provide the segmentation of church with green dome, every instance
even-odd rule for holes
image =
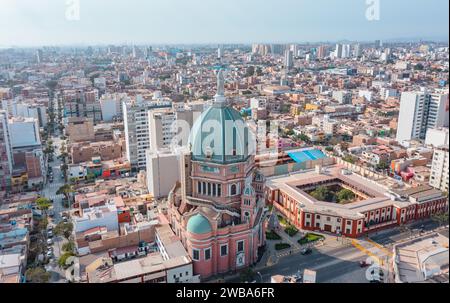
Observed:
[[[219,70],[217,74],[217,93],[211,105],[195,122],[189,138],[189,150],[182,156],[180,168],[181,181],[173,189],[169,195],[168,216],[173,230],[179,237],[193,260],[194,274],[200,275],[201,279],[206,279],[214,275],[226,273],[245,268],[256,263],[258,259],[258,249],[265,244],[265,203],[262,190],[264,181],[256,171],[255,161],[251,146],[253,135],[237,110],[228,105],[224,87],[225,81],[223,71]]]

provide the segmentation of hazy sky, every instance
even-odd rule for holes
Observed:
[[[380,21],[370,21],[366,19],[367,0],[118,0],[80,0],[80,20],[72,21],[66,19],[67,2],[72,2],[77,0],[0,0],[0,46],[23,45],[28,46],[39,45],[126,43],[228,43],[334,41],[346,39],[367,41],[376,39],[421,38],[448,39],[449,0],[380,0]]]

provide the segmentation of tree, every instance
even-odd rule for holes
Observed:
[[[75,243],[73,241],[69,241],[69,242],[64,243],[62,246],[63,251],[65,252],[69,252],[73,253],[75,249]]]
[[[326,187],[324,186],[320,186],[310,193],[311,197],[312,196],[316,199],[320,201],[326,201],[331,202],[333,198],[332,192]]]
[[[245,77],[250,77],[254,75],[255,74],[255,70],[254,66],[249,66],[246,70]]]
[[[241,283],[242,282],[249,282],[253,281],[255,276],[255,272],[250,268],[243,270],[240,274]]]
[[[43,197],[39,197],[35,202],[38,208],[43,211],[45,212],[46,211],[52,206],[52,202],[48,199]]]
[[[61,235],[65,237],[67,239],[69,239],[72,234],[73,228],[73,224],[69,222],[65,223],[66,222],[59,222],[54,229],[54,233],[57,235]]]
[[[25,273],[25,276],[26,280],[32,283],[46,283],[50,280],[51,274],[45,271],[46,270],[40,267],[35,267],[37,268],[32,268],[28,269]]]
[[[68,260],[69,258],[74,256],[75,255],[71,252],[67,252],[60,256],[60,258],[58,260],[58,264],[60,268],[65,269],[66,269],[71,265]]]
[[[298,137],[300,140],[306,143],[309,143],[310,141],[309,137],[308,136],[304,134],[300,134]]]
[[[440,227],[445,224],[448,224],[449,222],[449,214],[448,212],[444,212],[444,213],[435,214],[430,218],[434,221],[438,223],[439,223],[439,227]]]
[[[256,71],[256,75],[258,76],[262,76],[263,75],[262,68],[261,67],[257,67]]]
[[[71,185],[69,184],[65,184],[58,189],[56,193],[58,195],[63,194],[68,201],[70,198],[70,194],[74,192],[75,192]]]
[[[347,155],[342,158],[342,159],[347,162],[353,164],[355,163],[355,161],[353,157],[354,156],[348,155]]]
[[[337,196],[337,200],[339,203],[347,201],[350,201],[354,199],[355,197],[355,195],[351,190],[347,189],[343,189],[339,191],[336,196]]]

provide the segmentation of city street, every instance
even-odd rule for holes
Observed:
[[[51,139],[53,141],[54,151],[53,161],[49,162],[49,166],[52,167],[53,177],[53,182],[47,181],[41,193],[41,195],[53,201],[53,211],[54,215],[48,222],[54,227],[62,220],[61,215],[65,209],[62,202],[63,202],[64,195],[60,194],[59,196],[57,193],[58,189],[65,184],[60,167],[63,162],[58,158],[61,153],[60,149],[64,141],[60,138],[61,135],[59,129],[55,126],[55,131]],[[62,245],[67,241],[64,237],[55,235],[53,238],[53,250],[54,254],[53,261],[46,265],[46,270],[52,274],[51,279],[51,283],[64,283],[65,279],[64,272],[59,267],[57,262],[62,254]],[[54,103],[55,113],[57,107],[57,103],[55,100]]]

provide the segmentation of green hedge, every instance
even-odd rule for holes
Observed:
[[[325,238],[321,235],[316,234],[312,233],[307,233],[304,237],[299,240],[298,241],[299,244],[302,245],[309,243],[318,241],[319,240],[323,239]]]
[[[294,226],[293,225],[289,225],[289,226],[285,228],[285,232],[290,236],[292,237],[296,235],[298,233],[298,229]]]
[[[277,250],[281,250],[286,249],[291,247],[291,245],[287,243],[278,243],[275,245],[275,249]]]
[[[266,239],[269,240],[280,240],[281,238],[282,237],[278,235],[275,231],[271,230],[272,231],[266,231]]]

